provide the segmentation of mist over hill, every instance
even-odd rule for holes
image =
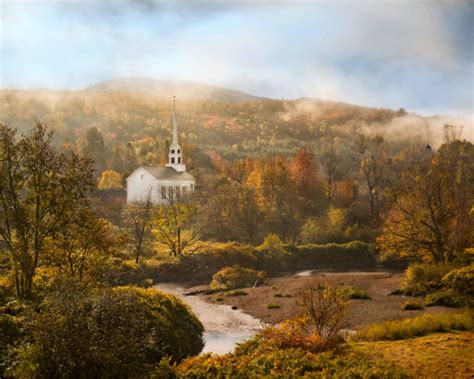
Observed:
[[[258,99],[258,97],[240,91],[189,81],[180,81],[162,80],[147,78],[117,78],[103,81],[85,88],[86,91],[107,92],[124,92],[134,94],[140,94],[166,98],[174,96],[183,101],[216,101],[232,103],[250,101]]]
[[[209,166],[209,159],[217,154],[227,160],[261,157],[278,154],[290,156],[302,148],[312,151],[318,159],[329,149],[341,151],[349,149],[353,145],[357,134],[382,135],[390,144],[390,149],[397,151],[410,144],[439,146],[443,140],[445,123],[464,127],[460,138],[473,139],[473,129],[472,120],[440,116],[425,117],[400,109],[396,110],[365,107],[341,102],[307,98],[284,100],[259,98],[243,92],[191,82],[166,81],[143,79],[114,79],[93,85],[82,90],[70,91],[38,90],[0,90],[0,122],[16,127],[22,133],[30,129],[36,120],[49,123],[55,131],[56,143],[65,150],[82,151],[87,144],[87,133],[94,127],[100,133],[104,145],[96,159],[102,168],[113,167],[121,172],[128,172],[137,164],[161,164],[166,160],[167,144],[170,136],[172,96],[177,96],[177,116],[182,143],[185,147],[189,167]],[[132,149],[135,158],[130,165],[113,163],[123,159]]]

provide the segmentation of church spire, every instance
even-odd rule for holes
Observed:
[[[179,144],[178,137],[178,131],[176,119],[176,98],[177,97],[173,96],[172,125],[172,142],[170,146],[169,154],[169,163],[165,166],[174,168],[177,172],[183,172],[187,170],[184,164],[183,164],[181,148]]]
[[[176,96],[173,96],[173,118],[172,122],[173,127],[172,132],[172,142],[171,146],[179,146],[178,141],[178,131],[176,119]]]

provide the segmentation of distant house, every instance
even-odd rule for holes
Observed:
[[[176,119],[175,104],[173,100],[173,127],[172,142],[170,148],[168,165],[155,167],[143,166],[138,168],[126,179],[127,185],[127,203],[132,203],[146,201],[148,197],[155,204],[167,204],[173,199],[195,190],[195,179],[190,173],[186,172],[186,167],[183,161],[182,150],[178,142],[178,131]]]

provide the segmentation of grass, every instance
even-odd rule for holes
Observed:
[[[242,290],[232,290],[234,291],[229,291],[224,293],[223,296],[233,297],[234,296],[247,296],[248,294],[248,293]]]
[[[367,300],[371,299],[371,298],[366,291],[360,288],[353,286],[349,286],[351,287],[346,287],[341,289],[341,291],[347,298],[352,299],[356,299]]]
[[[444,332],[456,330],[461,331],[474,331],[474,312],[466,311],[461,313],[439,314],[426,314],[415,318],[393,321],[387,321],[371,325],[359,331],[353,338],[356,340],[374,341],[387,340],[399,340],[412,338],[426,335],[438,332]]]
[[[282,297],[291,298],[294,296],[290,294],[276,293],[272,296],[279,298],[284,298]]]
[[[474,365],[472,365],[472,357],[474,357],[474,333],[470,332],[457,332],[453,333],[434,334],[414,339],[395,341],[359,342],[354,345],[354,349],[367,354],[377,360],[383,360],[399,367],[411,377],[418,378],[472,378],[474,375]]]
[[[267,307],[267,309],[277,309],[281,308],[281,305],[279,304],[268,304]]]

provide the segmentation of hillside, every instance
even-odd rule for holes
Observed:
[[[292,100],[279,100],[256,98],[241,92],[192,83],[140,80],[111,80],[77,91],[27,90],[0,90],[0,122],[16,127],[21,132],[28,131],[36,120],[50,123],[55,130],[55,137],[58,145],[65,150],[84,151],[87,141],[87,131],[94,127],[99,131],[104,145],[94,157],[99,171],[105,168],[112,168],[124,174],[140,164],[150,165],[163,163],[167,153],[166,143],[170,136],[171,106],[170,96],[177,94],[177,115],[181,136],[181,140],[189,167],[210,167],[210,160],[220,157],[230,160],[279,154],[290,156],[302,148],[312,151],[318,160],[329,148],[344,152],[354,144],[355,133],[382,134],[395,152],[406,142],[426,144],[428,127],[430,144],[437,146],[442,140],[444,124],[464,125],[464,138],[468,138],[473,128],[463,120],[456,120],[442,116],[425,117],[408,113],[403,110],[378,109],[331,101],[303,98]],[[349,157],[344,165],[349,169],[351,165]],[[134,159],[125,158],[131,153]],[[221,99],[211,101],[202,98]]]
[[[86,91],[105,92],[119,92],[140,95],[140,94],[164,98],[168,99],[172,96],[177,96],[177,98],[183,101],[213,101],[235,103],[255,100],[259,98],[240,91],[188,81],[178,81],[160,80],[148,78],[124,78],[120,79],[114,79],[103,81],[85,88]]]

